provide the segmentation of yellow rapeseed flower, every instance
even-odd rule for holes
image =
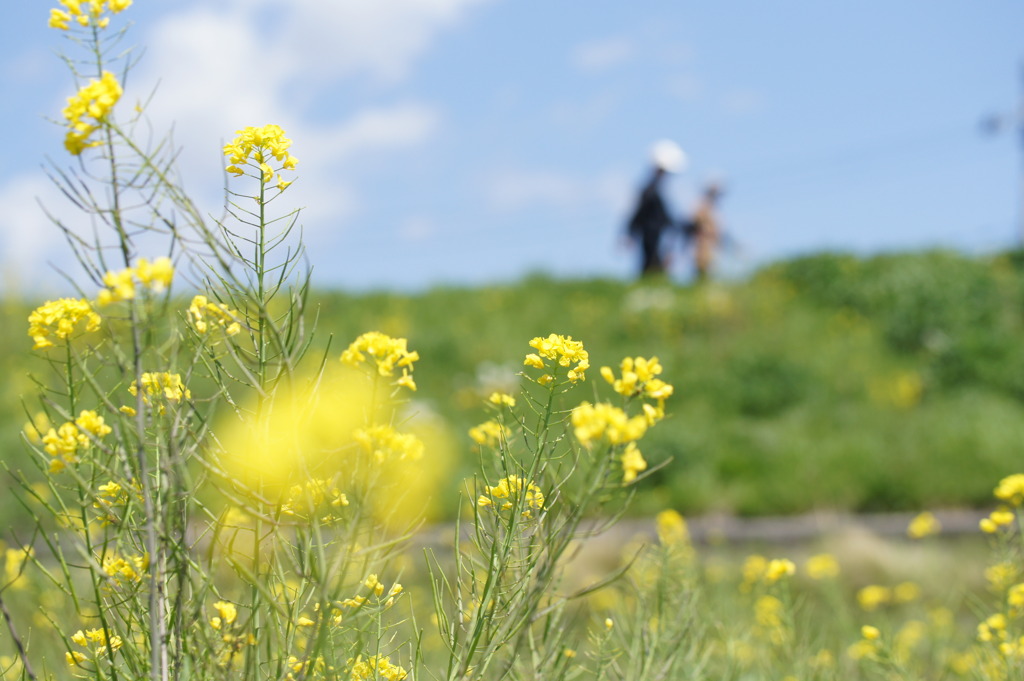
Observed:
[[[626,447],[621,456],[621,462],[623,470],[623,484],[629,484],[636,480],[639,473],[647,469],[648,465],[641,452],[634,442],[629,442]]]
[[[837,577],[840,571],[840,567],[838,562],[834,556],[830,554],[818,554],[808,558],[805,564],[805,569],[807,574],[811,579],[818,580],[829,579]]]
[[[640,439],[646,433],[648,422],[644,416],[629,417],[623,410],[608,403],[599,403],[595,405],[584,402],[572,410],[571,420],[576,438],[581,444],[589,447],[594,441],[603,439],[612,444],[623,444]]]
[[[538,485],[516,475],[512,475],[501,479],[497,485],[486,487],[486,493],[478,497],[477,506],[486,507],[496,506],[495,500],[501,500],[500,508],[504,511],[513,507],[513,503],[520,495],[524,495],[526,508],[523,512],[524,517],[530,515],[530,509],[542,509],[545,502],[544,494]]]
[[[508,427],[503,425],[492,419],[475,426],[468,431],[470,438],[479,445],[490,447],[496,446],[501,442],[511,436],[512,432]]]
[[[774,583],[786,577],[794,575],[796,570],[794,563],[787,559],[772,559],[768,564],[764,573],[764,579],[766,583]]]
[[[263,184],[268,184],[273,180],[275,171],[269,164],[273,160],[281,164],[278,170],[294,170],[299,160],[287,153],[293,141],[286,137],[282,128],[273,124],[260,127],[247,127],[237,131],[237,137],[223,148],[223,153],[229,160],[229,164],[226,168],[227,172],[236,175],[243,175],[245,166],[252,167]],[[291,182],[283,182],[278,174],[277,188],[283,191]]]
[[[887,587],[876,585],[870,585],[864,587],[857,592],[857,601],[862,609],[869,612],[875,610],[882,605],[890,603],[893,598],[892,590]]]
[[[28,334],[34,341],[33,349],[42,349],[54,346],[53,338],[66,340],[79,330],[79,323],[85,321],[85,332],[97,331],[101,324],[101,318],[93,310],[92,306],[87,300],[66,298],[53,301],[48,301],[33,311],[28,318],[29,325]]]
[[[97,297],[97,303],[102,307],[121,301],[134,299],[136,295],[137,284],[155,292],[161,292],[170,286],[174,273],[174,268],[170,259],[166,257],[160,257],[151,262],[145,258],[138,258],[135,268],[127,268],[116,271],[109,271],[104,274],[103,281],[105,288],[100,290]]]
[[[68,127],[65,139],[65,149],[73,155],[80,155],[85,149],[103,144],[98,141],[89,141],[90,136],[105,122],[110,112],[122,95],[122,89],[116,78],[111,72],[104,71],[100,80],[93,79],[73,96],[68,99],[68,103],[62,112]]]
[[[191,399],[191,391],[184,386],[180,374],[173,374],[166,372],[146,372],[141,375],[141,383],[143,390],[143,399],[145,403],[150,404],[150,397],[156,396],[172,402],[179,402],[183,399]],[[128,390],[133,395],[137,395],[138,391],[137,381],[133,381]]]
[[[1002,479],[994,491],[994,495],[999,499],[1013,506],[1020,506],[1024,499],[1024,474],[1015,474]]]
[[[554,361],[561,367],[569,368],[566,377],[572,382],[585,380],[585,370],[590,367],[589,356],[581,341],[574,341],[571,336],[565,336],[551,333],[547,338],[541,337],[536,337],[529,342],[530,347],[536,349],[537,353],[527,354],[524,364],[535,368],[542,369],[546,367],[545,359]]]
[[[659,541],[662,545],[671,546],[683,544],[689,541],[689,534],[687,525],[683,516],[675,510],[667,509],[658,513],[656,517],[656,525]]]
[[[341,354],[341,362],[350,366],[357,367],[367,361],[367,354],[372,359],[378,375],[392,377],[396,368],[402,369],[402,375],[395,383],[415,391],[416,387],[411,375],[413,363],[419,360],[418,352],[407,350],[407,338],[394,338],[382,333],[374,331],[362,334]]]
[[[72,21],[82,27],[94,26],[102,29],[109,25],[109,17],[103,16],[104,9],[108,9],[112,13],[117,14],[126,9],[132,4],[132,0],[87,0],[57,0],[63,9],[51,9],[48,26],[60,30],[68,30]]]
[[[187,311],[187,319],[200,335],[206,334],[212,326],[221,328],[229,336],[235,335],[241,331],[238,311],[229,308],[225,303],[211,303],[205,295],[195,295]]]
[[[931,535],[938,534],[941,530],[941,525],[933,513],[926,511],[916,516],[910,523],[907,529],[907,533],[910,538],[919,539]]]

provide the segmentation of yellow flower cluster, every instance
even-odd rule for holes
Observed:
[[[478,425],[472,428],[468,431],[470,438],[479,445],[490,447],[496,446],[502,441],[511,436],[512,432],[508,427],[503,425],[492,419]]]
[[[122,88],[113,73],[104,71],[100,80],[92,79],[73,96],[68,98],[68,103],[62,112],[69,129],[65,137],[65,149],[73,155],[79,155],[87,148],[97,146],[103,142],[89,141],[89,137],[99,128],[122,95]]]
[[[166,257],[160,257],[151,262],[143,257],[137,260],[136,267],[123,269],[119,271],[109,271],[104,274],[103,281],[106,288],[100,290],[96,301],[101,307],[124,300],[129,300],[135,297],[137,284],[156,292],[160,292],[170,286],[174,273],[174,268],[170,259]]]
[[[420,460],[424,452],[423,442],[416,436],[412,434],[403,434],[386,425],[378,425],[353,431],[353,439],[363,447],[364,451],[368,454],[378,463],[393,461]]]
[[[814,580],[821,580],[835,578],[840,574],[840,565],[836,558],[832,554],[825,553],[814,555],[808,558],[805,564],[805,570],[808,576]]]
[[[891,588],[879,585],[869,585],[862,588],[857,592],[856,596],[858,603],[863,610],[869,612],[874,611],[881,606],[893,603],[907,603],[917,600],[920,595],[920,587],[912,582],[903,582]]]
[[[783,645],[789,638],[788,631],[784,616],[786,608],[780,599],[771,595],[763,595],[757,599],[754,605],[754,615],[756,626],[755,632],[761,637],[767,640],[772,644],[778,646]]]
[[[515,407],[516,401],[513,396],[505,393],[497,392],[493,392],[488,399],[489,402],[499,407],[504,406],[511,408]]]
[[[292,143],[279,126],[270,124],[260,127],[247,127],[237,131],[237,137],[223,148],[224,155],[229,158],[230,164],[226,168],[227,172],[237,175],[243,175],[245,170],[240,166],[251,165],[258,170],[262,183],[268,184],[272,181],[275,171],[269,164],[272,159],[282,164],[278,170],[295,170],[298,160],[287,152]],[[277,189],[282,191],[292,183],[283,180],[278,173]]]
[[[33,548],[29,546],[25,546],[21,548],[7,548],[5,551],[5,562],[4,569],[5,583],[11,587],[18,590],[25,588],[28,583],[27,577],[24,572],[25,562],[30,558],[34,557],[35,553]]]
[[[662,401],[673,394],[673,386],[658,378],[663,369],[657,357],[646,359],[642,357],[625,357],[620,364],[621,377],[616,378],[612,369],[608,367],[601,367],[601,375],[613,388],[619,394],[628,397],[639,395]]]
[[[907,530],[907,534],[910,538],[917,539],[932,535],[937,534],[941,531],[941,524],[933,513],[926,511],[916,516],[909,524]]]
[[[882,633],[875,627],[870,625],[864,625],[861,629],[861,639],[850,647],[847,651],[848,656],[854,660],[869,659],[877,659],[881,644],[880,638]]]
[[[65,298],[52,301],[48,301],[33,311],[28,317],[29,327],[28,334],[34,341],[33,349],[41,349],[54,346],[53,338],[66,340],[73,334],[81,321],[85,320],[85,332],[97,331],[101,324],[101,320],[87,300]]]
[[[187,312],[187,318],[199,334],[206,334],[211,326],[222,328],[228,336],[233,336],[240,332],[241,326],[238,320],[238,311],[229,308],[225,303],[211,303],[205,295],[195,295]]]
[[[149,396],[161,396],[168,401],[179,402],[183,399],[191,399],[191,391],[184,386],[180,374],[173,374],[166,372],[146,372],[141,375],[141,383],[143,390],[143,400],[146,404],[150,404]],[[128,389],[133,396],[138,394],[138,384],[134,380]]]
[[[1024,474],[1015,474],[1002,479],[994,491],[995,497],[1013,506],[1020,506],[1024,500]]]
[[[103,572],[118,584],[125,582],[138,583],[149,566],[149,558],[145,555],[138,555],[127,559],[110,553],[103,559],[102,566]]]
[[[571,421],[576,439],[582,444],[589,447],[595,440],[605,440],[613,445],[622,444],[639,440],[645,433],[648,427],[648,420],[643,416],[629,417],[622,409],[607,403],[592,404],[584,402],[572,410]]]
[[[338,509],[349,505],[349,501],[346,495],[342,493],[333,480],[314,478],[303,484],[292,486],[281,508],[283,514],[300,518],[308,519],[307,513],[314,513],[323,508]],[[338,519],[331,510],[320,518],[324,523],[331,524]]]
[[[223,626],[233,624],[237,617],[237,610],[235,605],[231,603],[223,601],[219,601],[213,604],[213,608],[217,611],[218,615],[211,618],[209,622],[212,628],[216,630],[221,630]]]
[[[109,17],[102,17],[105,8],[115,14],[125,10],[132,4],[132,0],[79,0],[57,0],[64,9],[54,8],[50,10],[49,27],[61,30],[68,30],[72,21],[83,27],[94,26],[98,28],[106,28],[109,24]]]
[[[70,640],[77,645],[87,649],[91,644],[99,644],[95,651],[95,656],[102,656],[108,653],[117,651],[124,644],[120,636],[110,636],[106,629],[90,629],[85,631],[80,630],[71,636]],[[64,655],[69,666],[77,666],[88,659],[87,655],[79,651],[69,651]]]
[[[500,507],[503,511],[512,508],[515,500],[524,495],[526,508],[523,512],[524,517],[530,515],[529,509],[543,509],[545,499],[542,491],[538,485],[516,475],[512,475],[501,479],[497,485],[486,487],[486,494],[480,495],[477,502],[478,507],[490,507],[495,505],[495,500],[504,500]]]
[[[365,659],[361,656],[349,660],[351,681],[361,681],[373,679],[383,679],[387,681],[401,681],[408,676],[408,672],[400,666],[392,664],[387,656],[376,655]]]
[[[621,463],[623,471],[623,484],[629,484],[636,480],[639,473],[647,469],[648,465],[641,452],[634,442],[629,442],[621,455]]]
[[[368,355],[373,359],[377,373],[382,376],[393,376],[396,368],[402,368],[402,375],[395,383],[415,391],[416,387],[411,374],[413,363],[419,360],[418,352],[407,350],[407,338],[394,338],[382,333],[374,331],[362,334],[343,352],[340,359],[345,364],[356,367],[366,361]]]
[[[656,529],[659,541],[663,546],[671,546],[689,543],[689,531],[684,517],[676,511],[671,509],[667,509],[658,513],[656,517]]]
[[[538,351],[525,356],[524,365],[543,370],[548,369],[545,360],[552,360],[562,367],[569,367],[566,377],[572,382],[585,380],[584,372],[590,366],[588,352],[584,349],[582,341],[574,341],[571,336],[564,336],[556,334],[550,334],[547,338],[539,337],[532,339],[528,344]],[[542,385],[547,385],[555,379],[551,373],[546,373],[536,380]]]
[[[44,449],[53,459],[50,463],[49,469],[51,473],[57,473],[64,469],[66,465],[79,462],[78,452],[91,446],[92,438],[101,438],[108,434],[112,431],[111,427],[105,424],[103,417],[98,415],[95,411],[83,410],[75,421],[66,422],[56,429],[52,428],[41,438]]]

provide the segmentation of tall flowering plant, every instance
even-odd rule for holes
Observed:
[[[64,144],[73,165],[53,169],[57,184],[96,228],[86,236],[76,222],[56,221],[82,268],[77,296],[44,302],[28,316],[28,336],[43,368],[25,432],[37,470],[17,472],[26,501],[40,508],[35,545],[11,550],[0,604],[18,655],[17,665],[0,660],[0,677],[16,668],[28,678],[168,679],[405,679],[418,675],[449,679],[565,676],[576,642],[539,633],[560,630],[576,601],[602,584],[563,594],[564,561],[575,541],[598,530],[588,519],[616,512],[649,467],[638,442],[664,415],[664,401],[672,392],[656,359],[624,359],[620,373],[600,369],[619,401],[569,400],[586,382],[591,359],[581,341],[555,334],[530,340],[520,395],[495,393],[487,400],[494,417],[470,431],[484,463],[466,498],[474,525],[467,545],[459,530],[451,557],[428,550],[429,583],[418,597],[433,600],[433,634],[417,618],[402,573],[416,575],[407,547],[445,478],[451,438],[440,425],[415,417],[417,351],[406,340],[372,330],[354,339],[339,355],[307,358],[311,335],[304,318],[309,285],[295,211],[277,214],[275,201],[293,184],[298,163],[284,129],[272,124],[241,128],[223,150],[228,181],[225,220],[208,222],[174,180],[175,151],[168,140],[147,147],[135,133],[146,117],[144,106],[125,113],[123,81],[135,58],[109,49],[128,29],[117,25],[131,0],[61,0],[48,21],[87,56],[68,60],[78,84],[63,110]],[[46,584],[43,635],[30,636],[9,614],[4,594],[26,587],[26,566],[35,566]]]

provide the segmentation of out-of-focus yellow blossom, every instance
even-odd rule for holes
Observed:
[[[589,447],[594,441],[603,439],[614,445],[636,441],[644,435],[648,427],[647,420],[642,416],[629,417],[623,410],[608,403],[599,403],[594,405],[584,402],[572,410],[571,421],[576,439],[585,446]]]
[[[566,377],[572,382],[585,380],[585,370],[590,367],[589,356],[581,341],[574,341],[571,336],[565,336],[551,333],[547,338],[541,337],[536,337],[529,342],[530,347],[536,349],[537,353],[527,355],[524,364],[539,369],[543,369],[547,366],[543,359],[555,361],[561,367],[569,368]]]
[[[938,534],[941,530],[941,524],[933,513],[926,511],[916,516],[910,523],[907,529],[907,533],[910,538],[919,539],[931,535]]]
[[[892,591],[893,601],[897,603],[907,603],[917,600],[920,596],[920,588],[915,582],[903,582],[895,586]]]
[[[876,610],[881,606],[892,602],[893,596],[891,588],[878,585],[869,585],[860,589],[857,593],[857,601],[862,609],[869,612]]]
[[[314,515],[318,516],[322,522],[329,525],[338,520],[336,513],[338,509],[349,505],[348,496],[344,494],[333,480],[314,478],[302,484],[291,486],[288,495],[281,506],[281,512],[286,515],[308,520]]]
[[[56,429],[52,428],[41,438],[44,449],[53,459],[50,464],[50,472],[57,473],[64,469],[65,465],[79,462],[78,451],[91,447],[93,438],[99,439],[112,432],[111,427],[105,424],[104,419],[93,410],[83,410],[74,422],[66,422]]]
[[[524,516],[530,516],[530,509],[539,509],[543,508],[545,500],[543,492],[538,485],[516,475],[511,475],[501,479],[497,485],[486,487],[486,493],[478,497],[477,505],[481,507],[488,507],[495,506],[495,500],[503,500],[499,508],[506,510],[513,507],[513,503],[520,495],[524,495],[525,503]]]
[[[299,161],[287,151],[293,143],[279,126],[271,124],[260,127],[247,127],[237,131],[237,137],[223,148],[223,153],[229,160],[229,164],[226,168],[227,172],[236,175],[245,174],[244,166],[251,167],[264,184],[269,184],[273,179],[275,171],[269,164],[273,159],[282,165],[277,170],[294,170]],[[278,189],[282,190],[292,183],[283,183],[278,175]]]
[[[357,367],[367,360],[367,354],[373,360],[377,373],[382,376],[393,376],[396,368],[402,369],[402,376],[396,381],[397,385],[403,386],[415,391],[416,387],[411,374],[414,362],[419,360],[418,352],[407,350],[407,338],[394,338],[382,333],[374,331],[362,334],[341,354],[341,362],[350,366]]]
[[[199,334],[205,334],[209,331],[211,326],[220,327],[229,336],[237,335],[241,329],[238,312],[230,308],[225,303],[211,303],[205,295],[195,295],[187,312],[187,318]]]
[[[148,568],[149,562],[148,556],[141,555],[132,557],[128,559],[113,554],[109,554],[103,558],[102,571],[116,583],[137,583],[141,581],[143,575]]]
[[[928,632],[926,624],[919,620],[907,620],[900,628],[893,639],[893,653],[898,662],[905,664],[909,662],[917,647],[927,636]]]
[[[68,102],[62,113],[68,125],[68,131],[65,137],[65,149],[73,155],[80,155],[85,149],[103,144],[98,141],[89,141],[90,136],[101,126],[122,95],[122,89],[116,78],[112,73],[104,71],[100,80],[93,79],[73,96],[68,98]]]
[[[360,681],[374,679],[383,679],[387,681],[401,681],[408,676],[408,672],[400,666],[392,664],[387,656],[376,655],[365,659],[361,656],[349,660],[350,670],[349,680],[354,681]]]
[[[224,626],[233,624],[237,617],[237,609],[235,605],[231,603],[223,601],[219,601],[213,604],[213,608],[217,611],[218,615],[211,618],[210,623],[211,627],[217,630],[221,630]]]
[[[1004,561],[987,567],[984,572],[985,577],[989,584],[991,590],[997,593],[1001,593],[1018,580],[1020,575],[1020,571],[1015,563]]]
[[[309,618],[304,616],[299,616],[296,620],[296,626],[301,627],[311,627],[316,624],[315,620]]]
[[[783,616],[785,612],[784,605],[780,599],[771,595],[764,595],[755,600],[754,609],[756,631],[759,636],[766,639],[775,646],[782,645],[789,639],[788,631]]]
[[[1019,583],[1009,587],[1007,594],[1007,601],[1011,608],[1017,611],[1024,607],[1024,583]]]
[[[647,469],[648,465],[641,452],[634,442],[629,442],[626,447],[621,456],[621,462],[623,470],[623,484],[629,484],[636,480],[639,473]]]
[[[658,513],[656,517],[656,525],[659,541],[662,545],[669,546],[682,544],[689,542],[689,534],[686,522],[683,516],[676,511],[671,509],[667,509]]]
[[[796,570],[794,563],[787,559],[772,559],[768,564],[764,573],[764,581],[769,584],[774,583],[786,577],[794,575]]]
[[[48,430],[51,426],[49,418],[45,412],[38,412],[32,419],[23,426],[23,432],[30,443],[35,444],[41,444],[42,433]]]
[[[21,589],[27,587],[27,578],[24,573],[25,563],[29,558],[34,557],[35,553],[32,547],[27,546],[20,548],[7,548],[5,551],[5,585],[15,589]]]
[[[179,402],[183,399],[191,399],[191,391],[184,386],[180,374],[173,374],[166,372],[146,372],[141,375],[141,384],[143,388],[143,400],[146,404],[150,404],[149,398],[155,396],[173,402]],[[138,391],[137,382],[133,381],[129,388],[129,392],[133,395],[137,395]]]
[[[134,268],[127,268],[116,271],[109,271],[104,274],[103,281],[106,288],[100,290],[97,296],[97,302],[101,307],[125,300],[135,299],[138,285],[156,292],[161,292],[170,286],[174,273],[174,268],[170,259],[166,257],[160,257],[151,262],[145,258],[138,259]]]
[[[490,447],[496,446],[501,442],[511,436],[512,432],[508,427],[503,425],[492,419],[471,428],[468,432],[471,439],[479,445]]]
[[[664,400],[673,394],[673,386],[656,377],[664,371],[657,357],[648,359],[641,357],[625,357],[620,364],[621,377],[616,378],[613,371],[610,367],[601,367],[601,376],[610,384],[617,393],[627,397],[638,395],[657,400],[661,406]]]
[[[977,628],[977,640],[981,642],[989,642],[1006,640],[1008,635],[1006,631],[1007,623],[1005,615],[1001,613],[997,613],[990,616],[984,621],[979,624]]]
[[[991,534],[996,532],[1003,527],[1008,527],[1012,525],[1016,517],[1014,512],[1005,507],[999,507],[979,522],[979,526],[982,531]]]
[[[880,647],[880,632],[876,627],[869,625],[864,625],[861,629],[861,639],[852,645],[847,650],[847,655],[854,660],[869,659],[873,659],[877,658]]]
[[[108,646],[110,652],[114,652],[122,647],[123,641],[119,635],[109,635],[106,629],[97,628],[78,631],[70,637],[71,641],[82,647],[87,647],[91,644],[100,644],[96,649],[96,655],[104,655],[108,653]],[[84,655],[73,651],[67,659],[69,664],[74,665],[87,659]]]
[[[743,580],[740,586],[741,591],[749,591],[752,585],[760,581],[765,573],[768,565],[768,560],[763,556],[757,554],[753,554],[746,557],[742,570]]]
[[[29,327],[28,334],[34,341],[33,349],[41,349],[54,346],[53,338],[65,340],[75,333],[80,322],[85,320],[85,332],[97,331],[101,324],[101,318],[94,312],[90,303],[83,299],[72,299],[67,298],[47,302],[33,311],[28,317]]]
[[[604,621],[605,630],[610,631],[613,629],[614,625],[614,621],[610,618],[606,618]]]
[[[809,557],[805,564],[805,571],[810,578],[816,580],[832,579],[838,576],[840,572],[840,567],[836,558],[832,554],[819,554]]]
[[[102,16],[105,9],[115,14],[125,10],[132,4],[132,0],[87,0],[57,0],[64,9],[51,9],[48,26],[60,30],[68,30],[72,21],[83,27],[94,26],[98,28],[106,28],[109,24],[109,17]]]
[[[994,495],[999,499],[1013,506],[1020,506],[1024,499],[1024,474],[1015,474],[1002,479],[994,491]]]
[[[509,394],[497,392],[493,392],[488,399],[490,403],[500,406],[507,406],[511,408],[515,406],[516,402],[515,398]]]
[[[417,461],[423,458],[424,450],[424,444],[416,435],[401,433],[386,425],[379,425],[366,428],[361,428],[353,431],[353,439],[361,445],[366,453],[370,455],[377,464],[392,461]]]
[[[828,670],[834,668],[836,663],[835,657],[831,651],[827,649],[820,649],[809,661],[811,668],[817,670]]]
[[[77,666],[88,659],[85,654],[78,651],[68,651],[64,653],[66,661],[69,666]]]

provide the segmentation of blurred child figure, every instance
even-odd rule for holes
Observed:
[[[688,221],[684,221],[682,228],[684,240],[684,249],[688,244],[693,250],[694,265],[698,282],[706,281],[709,276],[715,255],[723,240],[724,236],[717,214],[717,205],[723,192],[721,185],[717,182],[711,182],[707,186],[693,214]]]
[[[661,181],[667,173],[681,172],[686,164],[686,155],[677,144],[670,140],[661,140],[652,147],[653,172],[650,179],[641,192],[636,209],[628,224],[627,235],[632,242],[639,242],[641,255],[640,272],[642,276],[664,272],[664,263],[661,250],[662,235],[674,222],[666,209],[660,190]]]

